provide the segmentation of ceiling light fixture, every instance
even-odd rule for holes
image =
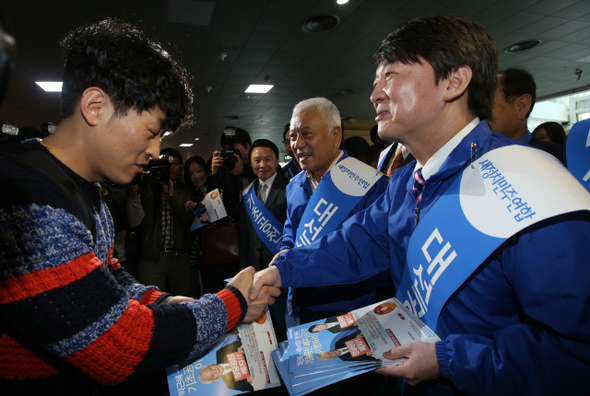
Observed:
[[[252,84],[246,89],[245,93],[266,93],[270,91],[274,86],[275,85],[265,84]]]
[[[349,2],[349,0],[337,0],[336,2],[338,3],[336,4],[343,5]]]
[[[301,30],[308,33],[315,33],[328,31],[336,27],[341,22],[338,16],[330,14],[324,14],[322,15],[312,16],[304,21],[301,26]]]
[[[182,143],[178,146],[181,147],[192,147],[193,145],[193,143]]]
[[[512,53],[521,52],[532,48],[538,46],[541,42],[541,40],[535,39],[531,40],[526,40],[513,44],[509,46],[504,49],[504,52],[508,53]]]
[[[59,81],[35,81],[36,84],[41,87],[44,91],[49,92],[61,92],[62,88],[63,82]]]

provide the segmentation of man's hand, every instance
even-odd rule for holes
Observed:
[[[276,254],[275,255],[269,264],[268,267],[272,267],[274,264],[277,258],[283,253],[289,250],[287,247]]]
[[[213,160],[212,158],[211,168],[212,174],[216,174],[218,170],[222,168],[223,166],[223,158],[221,155],[221,151],[215,151],[213,154]]]
[[[248,309],[243,323],[249,323],[259,318],[266,307],[266,306],[274,303],[274,297],[278,297],[281,292],[280,287],[266,286],[261,287],[255,298],[249,298],[248,294],[251,287],[255,272],[254,267],[248,267],[237,274],[228,284],[239,290],[247,301]]]
[[[259,297],[260,292],[266,287],[278,288],[280,295],[280,288],[282,284],[279,270],[274,266],[270,267],[270,268],[260,271],[254,275],[254,279],[251,289],[250,287],[248,298],[254,300]]]
[[[185,209],[190,212],[193,213],[195,208],[197,208],[200,204],[199,202],[195,202],[190,200],[185,203]]]
[[[414,386],[422,382],[438,378],[440,374],[436,352],[435,345],[423,342],[417,342],[404,345],[394,348],[390,351],[384,353],[383,357],[390,360],[404,358],[407,360],[400,365],[391,365],[377,369],[375,372],[387,376],[395,376],[404,378],[408,384]]]
[[[194,298],[185,296],[172,296],[168,299],[167,304],[169,304],[178,303],[194,301]]]

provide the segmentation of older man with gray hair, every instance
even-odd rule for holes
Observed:
[[[287,187],[287,218],[279,251],[307,244],[332,231],[341,227],[342,223],[351,216],[367,207],[386,190],[387,180],[382,174],[353,158],[339,149],[342,133],[340,114],[335,104],[324,98],[317,97],[302,101],[295,106],[290,123],[290,129],[286,137],[290,139],[292,151],[297,158],[303,171],[295,176]],[[299,316],[302,323],[339,314],[376,302],[375,288],[380,284],[373,280],[356,285],[336,286],[322,289],[308,288],[304,290],[294,290],[292,302],[295,309],[295,317]]]

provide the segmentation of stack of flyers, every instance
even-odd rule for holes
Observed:
[[[214,347],[204,356],[197,360],[167,367],[167,377],[170,396],[199,395],[232,395],[281,386],[280,378],[272,359],[271,354],[278,346],[271,319],[267,308],[263,315],[253,323],[239,326],[237,330],[230,332]]]
[[[227,217],[227,212],[223,203],[219,189],[216,189],[209,192],[205,197],[202,205],[199,205],[194,211],[195,216],[190,229],[190,233],[200,228],[208,225],[220,219]]]
[[[390,360],[383,358],[383,354],[395,347],[414,342],[425,342],[434,343],[441,340],[432,330],[407,310],[399,300],[393,298],[359,309],[343,315],[324,319],[293,327],[288,329],[288,338],[272,355],[276,366],[291,396],[303,395],[336,382],[392,364],[401,364],[404,359]]]

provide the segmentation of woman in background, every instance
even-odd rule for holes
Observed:
[[[192,212],[200,206],[205,196],[210,190],[208,186],[210,185],[209,181],[208,168],[205,160],[199,156],[193,156],[188,159],[185,164],[184,171],[185,182],[187,186],[193,190],[195,200],[187,201],[185,205],[187,209]],[[201,246],[201,237],[199,229],[191,233],[191,240],[190,257],[193,282],[197,291],[198,296],[202,295],[203,288],[201,284],[202,251]]]

